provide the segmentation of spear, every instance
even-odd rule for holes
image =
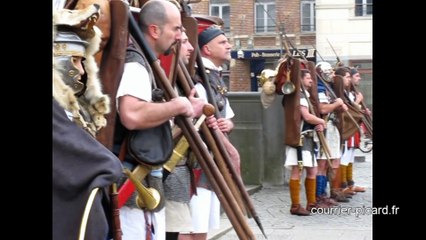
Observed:
[[[315,49],[316,53],[317,55],[318,53],[318,55],[321,59],[322,61],[326,61],[324,59],[319,52],[315,47],[316,46],[310,45]]]
[[[372,136],[372,128],[371,119],[369,115],[365,114],[362,115],[365,115],[362,119],[367,128],[367,129]],[[336,65],[338,66],[342,63],[333,46],[330,41],[326,38],[327,41],[330,46],[336,57],[337,62]],[[359,92],[358,91],[354,84],[351,81],[352,86],[355,91],[355,92]],[[361,104],[364,109],[366,109],[366,107],[363,101],[362,100]],[[358,129],[360,129],[359,126]]]
[[[316,72],[315,72],[317,76],[323,83],[329,93],[331,94],[332,98],[337,99],[337,97],[333,90],[330,87],[326,81]],[[304,54],[300,52],[298,48],[296,48],[288,38],[285,32],[283,30],[283,33],[285,37],[286,42],[288,41],[292,48],[296,50],[301,57],[306,61],[308,61],[304,55]],[[343,112],[346,113],[350,119],[359,130],[361,131],[361,129],[358,123],[348,111]]]
[[[331,156],[329,148],[327,142],[325,138],[324,132],[320,131],[316,131],[318,135],[320,142],[320,144],[323,149],[328,163],[331,168],[332,165],[331,160],[330,156]],[[316,116],[320,113],[316,113],[316,112],[310,100],[306,95],[306,89],[302,82],[301,84],[302,92],[305,97],[307,100],[309,112]],[[297,60],[295,64],[300,64]],[[310,63],[309,61],[308,64]]]
[[[342,63],[334,48],[328,39],[327,37],[326,39],[330,46],[336,57],[337,62],[336,65],[337,66],[338,66]]]
[[[244,201],[248,209],[247,209],[249,213],[253,218],[260,229],[265,238],[267,238],[265,233],[261,222],[252,202],[249,196],[241,179],[236,172],[232,164],[229,156],[218,134],[221,134],[217,131],[211,130],[210,132],[206,131],[206,127],[203,128],[203,133],[209,138],[213,137],[215,142],[220,151],[219,157],[223,158],[223,160],[219,158],[219,162],[223,161],[227,164],[227,168],[232,176],[234,181],[237,185],[238,189],[241,194]],[[180,81],[185,92],[189,93],[190,89],[194,87],[194,86],[187,70],[180,60],[180,67],[178,70],[182,74],[178,80]],[[226,176],[226,172],[224,175]]]

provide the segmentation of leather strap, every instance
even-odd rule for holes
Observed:
[[[146,229],[146,236],[145,240],[151,240],[152,238],[152,228],[151,221],[149,221],[149,218],[147,214],[148,214],[147,210],[143,210],[144,212],[145,221]]]

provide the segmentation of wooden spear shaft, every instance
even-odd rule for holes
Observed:
[[[206,140],[206,142],[209,148],[213,153],[215,161],[220,171],[228,185],[241,210],[245,214],[245,208],[238,190],[235,184],[235,180],[230,176],[230,172],[233,167],[232,165],[230,169],[226,164],[226,159],[222,153],[219,149],[218,145],[221,143],[221,139],[213,138],[213,134],[218,132],[213,130],[211,132],[206,123],[205,122],[201,124],[201,130]],[[192,81],[190,77],[188,80],[183,72],[186,70],[185,66],[182,70],[181,60],[177,70],[178,72],[178,80],[182,87],[186,95],[190,95],[189,94],[192,88],[191,88],[188,81]]]

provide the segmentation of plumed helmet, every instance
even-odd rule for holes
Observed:
[[[72,88],[75,94],[81,93],[85,88],[85,84],[81,82],[81,76],[79,70],[73,61],[73,57],[80,57],[85,58],[86,50],[88,43],[80,38],[75,32],[69,31],[57,31],[54,39],[53,50],[55,65],[57,66],[57,70],[62,74],[62,78],[65,84]]]

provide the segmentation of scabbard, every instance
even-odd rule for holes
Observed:
[[[117,187],[115,183],[111,186],[110,197],[111,205],[111,209],[112,213],[111,214],[112,218],[113,238],[115,240],[121,240],[122,238],[122,233],[120,219],[119,217],[120,213],[119,209],[118,198]]]
[[[297,160],[299,168],[303,168],[303,164],[302,151],[302,146],[298,146],[296,147],[297,155]]]

